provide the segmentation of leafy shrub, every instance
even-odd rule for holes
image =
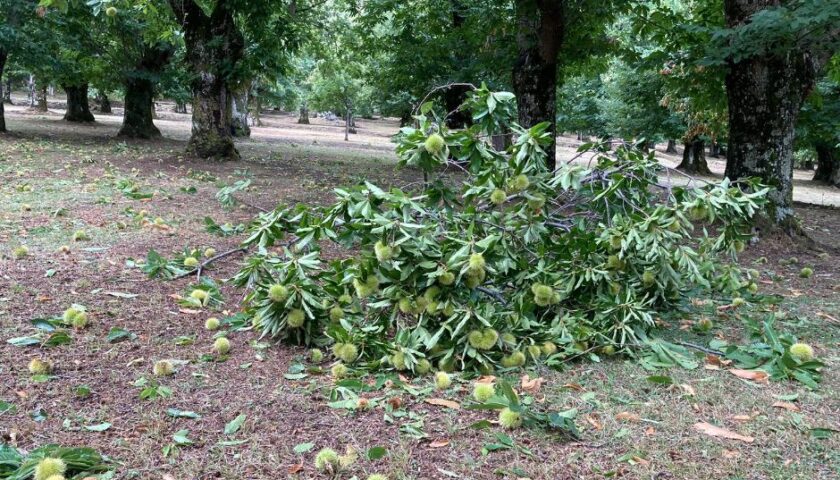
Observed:
[[[613,350],[635,345],[654,325],[658,314],[684,302],[691,295],[740,292],[749,284],[730,261],[749,239],[748,221],[762,205],[765,191],[750,183],[736,186],[728,181],[688,189],[659,182],[661,167],[653,157],[627,145],[612,151],[601,145],[584,145],[580,155],[591,154],[590,163],[564,162],[552,173],[546,169],[544,146],[550,141],[547,123],[525,129],[513,122],[514,95],[480,88],[462,108],[472,113],[474,124],[462,131],[449,131],[431,103],[422,105],[414,127],[404,127],[395,139],[401,164],[422,169],[425,181],[421,191],[385,190],[369,182],[335,190],[337,201],[327,207],[281,206],[257,216],[243,245],[253,250],[232,282],[247,289],[245,312],[265,335],[305,345],[353,344],[353,368],[392,368],[428,371],[430,360],[441,370],[515,368],[532,361],[556,362],[603,346]],[[332,242],[351,251],[347,258],[327,262],[320,257],[324,242]],[[512,146],[497,152],[489,141],[490,135],[512,131]],[[455,179],[441,174],[442,166],[461,168],[463,175]],[[269,294],[278,284],[287,288],[281,302]]]

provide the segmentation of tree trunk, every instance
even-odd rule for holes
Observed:
[[[241,92],[237,92],[232,95],[232,134],[236,137],[250,137],[251,133],[249,122],[249,112],[248,108],[249,100],[249,88],[242,88]]]
[[[88,84],[84,83],[79,85],[63,85],[67,98],[67,106],[64,120],[71,122],[92,122],[96,121],[90,110],[88,99]]]
[[[720,156],[720,150],[719,143],[715,141],[711,141],[709,147],[709,156],[713,158],[719,158]]]
[[[705,141],[696,137],[684,143],[683,160],[676,168],[684,171],[688,173],[710,175],[711,173],[705,157]]]
[[[12,82],[11,78],[7,77],[3,91],[3,103],[13,105],[11,96],[12,90]]]
[[[831,55],[815,54],[797,49],[789,51],[771,51],[729,63],[725,81],[729,108],[729,138],[727,156],[726,177],[733,180],[746,177],[759,177],[763,183],[771,187],[766,214],[770,223],[791,233],[797,230],[792,203],[793,181],[793,143],[797,116],[803,101],[813,87],[816,75]],[[764,9],[779,5],[779,0],[725,0],[725,14],[728,27],[737,27],[750,22],[752,15]]]
[[[0,102],[0,133],[6,132],[5,115],[3,102]],[[6,60],[8,56],[7,52],[3,50],[0,50],[0,77],[1,79],[5,69]],[[2,93],[3,88],[1,83],[0,86],[0,93]]]
[[[830,144],[821,143],[814,146],[816,148],[818,165],[813,180],[827,183],[833,186],[840,187],[840,149]]]
[[[310,124],[308,107],[305,101],[301,106],[299,112],[299,118],[297,122],[299,124]]]
[[[117,135],[121,137],[149,139],[161,136],[160,132],[153,122],[154,83],[145,76],[140,75],[127,78],[124,82],[125,92],[125,110],[122,127]]]
[[[676,141],[672,139],[669,139],[667,143],[667,147],[666,148],[665,153],[672,154],[677,154],[678,152],[676,146]]]
[[[188,113],[186,103],[176,101],[174,109],[174,112],[184,114]]]
[[[105,92],[99,91],[97,97],[97,101],[99,105],[99,111],[102,113],[111,114],[112,110],[110,100]]]
[[[349,108],[346,109],[345,122],[345,130],[344,139],[345,141],[349,141],[350,124],[351,112]]]
[[[254,89],[255,94],[253,95],[254,103],[253,122],[254,126],[261,127],[263,126],[261,119],[262,104],[261,97],[259,94],[259,89]]]
[[[187,149],[188,153],[199,157],[223,160],[235,160],[240,157],[234,145],[232,131],[232,99],[228,87],[231,73],[244,54],[244,39],[236,27],[228,2],[217,2],[209,17],[195,0],[169,0],[170,5],[183,29],[187,53],[187,59],[194,78],[193,84],[192,133]]]
[[[28,84],[28,92],[29,108],[35,108],[37,99],[35,79],[34,75],[30,74]]]
[[[542,122],[550,122],[551,143],[545,149],[547,155],[546,164],[551,171],[556,167],[556,99],[558,54],[564,36],[564,0],[516,0],[517,40],[518,55],[513,70],[513,88],[517,98],[519,123],[524,127],[531,127]]]
[[[443,97],[447,114],[446,124],[449,128],[460,129],[465,128],[472,124],[471,115],[467,112],[463,111],[459,111],[459,107],[466,101],[468,93],[472,91],[471,87],[464,85],[454,85],[444,90]]]
[[[37,101],[36,110],[42,112],[48,112],[48,97],[47,95],[48,87],[45,85],[38,90],[38,97]]]

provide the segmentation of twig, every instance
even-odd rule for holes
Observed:
[[[423,98],[415,107],[412,111],[412,114],[416,114],[419,108],[425,103],[428,98],[438,91],[448,89],[452,87],[458,86],[469,87],[473,90],[477,90],[477,88],[474,84],[470,83],[458,83],[457,82],[443,85],[436,87],[429,91]]]
[[[203,269],[211,263],[222,258],[224,258],[235,253],[248,251],[248,247],[237,247],[237,248],[224,252],[207,259],[202,262],[193,270],[184,273],[177,276],[173,277],[173,280],[185,277],[191,275],[194,271],[196,274],[196,280],[199,281],[202,273]]]
[[[691,343],[678,341],[674,344],[698,350],[707,353],[719,356],[724,356],[725,354],[724,352],[712,349]]]
[[[475,289],[495,299],[503,305],[507,307],[507,303],[503,296],[499,292],[480,286]]]

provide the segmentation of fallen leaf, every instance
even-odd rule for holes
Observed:
[[[438,439],[433,441],[429,444],[430,449],[431,448],[441,448],[446,446],[449,445],[450,441],[446,439]]]
[[[687,395],[693,396],[697,395],[694,389],[691,385],[687,384],[680,384],[680,386],[684,391]]]
[[[635,462],[643,466],[646,466],[650,464],[650,461],[639,456],[633,456],[632,459]]]
[[[730,365],[732,363],[731,360],[726,360],[720,356],[712,354],[707,354],[705,358],[706,364],[721,367]]]
[[[830,315],[823,312],[816,312],[816,315],[820,317],[824,318],[834,323],[840,324],[840,320]]]
[[[527,374],[522,376],[521,381],[521,389],[526,392],[533,394],[535,394],[539,391],[544,380],[544,378],[540,377],[533,379],[531,379]]]
[[[744,436],[732,431],[704,422],[699,422],[693,425],[695,429],[700,432],[710,436],[729,439],[742,441],[748,443],[753,443],[754,437]]]
[[[288,473],[291,474],[295,474],[299,472],[303,469],[303,464],[301,463],[302,464],[297,464],[293,465],[288,468]]]
[[[624,411],[624,412],[618,413],[615,417],[616,420],[621,421],[625,421],[635,423],[640,421],[640,415],[636,414]]]
[[[496,379],[496,377],[492,375],[486,375],[479,377],[476,381],[476,383],[494,383]]]
[[[797,412],[801,411],[800,407],[792,403],[788,402],[776,401],[778,402],[773,403],[772,407],[784,409],[790,411]]]
[[[590,424],[597,430],[601,430],[603,427],[596,415],[592,414],[585,416],[586,421]]]
[[[569,383],[562,385],[561,388],[566,389],[568,389],[578,391],[583,391],[584,389],[581,385],[574,383]]]
[[[769,379],[769,374],[762,370],[753,370],[733,369],[729,369],[729,372],[738,377],[744,379],[751,380],[757,383],[768,383]]]
[[[729,459],[738,457],[741,453],[738,451],[732,450],[728,450],[724,449],[722,453],[722,457]]]
[[[430,399],[426,399],[425,402],[434,405],[441,406],[457,410],[460,409],[460,403],[450,400],[438,398],[432,398]]]
[[[183,309],[179,309],[180,314],[181,313],[188,314],[198,314],[203,313],[199,310],[197,310],[182,308]]]
[[[752,417],[748,415],[731,415],[729,418],[736,421],[743,422],[749,421],[753,418]]]
[[[651,436],[655,434],[656,432],[655,428],[651,426],[650,426],[644,432],[646,436]]]

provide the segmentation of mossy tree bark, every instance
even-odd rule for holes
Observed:
[[[167,44],[160,43],[150,46],[145,46],[137,66],[124,80],[125,94],[125,110],[123,123],[118,135],[122,137],[150,139],[160,136],[160,132],[154,124],[154,106],[155,84],[160,73],[169,62],[174,52],[172,47]]]
[[[564,10],[565,2],[561,0],[516,0],[515,4],[517,23],[517,41],[518,55],[513,70],[513,89],[517,97],[518,115],[519,123],[524,127],[531,127],[542,122],[550,122],[551,143],[546,149],[548,167],[552,170],[556,167],[556,97],[558,56],[564,35]]]
[[[87,83],[82,83],[78,85],[62,85],[67,97],[67,105],[66,112],[64,116],[64,121],[75,122],[94,122],[95,119],[90,110],[88,95],[88,91],[89,87]]]
[[[232,96],[228,87],[231,73],[244,54],[244,39],[234,23],[233,13],[228,1],[218,1],[209,16],[194,0],[170,0],[170,4],[184,32],[188,62],[194,78],[192,85],[193,97],[192,122],[192,133],[187,150],[192,155],[220,160],[235,160],[240,157],[234,145],[232,130]]]
[[[817,154],[817,168],[813,181],[824,182],[840,188],[840,148],[827,143],[820,143],[815,146]]]
[[[0,49],[0,77],[1,79],[4,72],[6,62],[8,55],[6,51]],[[4,107],[3,102],[0,102],[0,132],[6,132],[5,117]],[[3,90],[3,86],[0,83],[0,94]]]
[[[232,95],[232,123],[233,135],[236,137],[250,137],[251,133],[249,115],[249,102],[250,104],[249,88],[244,87]]]
[[[758,177],[771,188],[766,213],[769,223],[791,234],[799,231],[793,210],[792,198],[793,188],[793,144],[798,113],[804,100],[813,88],[818,73],[831,56],[831,52],[813,52],[800,48],[787,51],[772,51],[729,62],[725,81],[729,108],[729,139],[727,153],[726,177],[733,180],[748,177]],[[780,5],[780,0],[725,0],[724,4],[727,26],[737,27],[748,23],[752,15],[764,9]]]
[[[676,168],[684,171],[688,173],[710,175],[711,173],[705,155],[705,141],[698,137],[696,137],[685,142],[683,151],[682,162]]]

